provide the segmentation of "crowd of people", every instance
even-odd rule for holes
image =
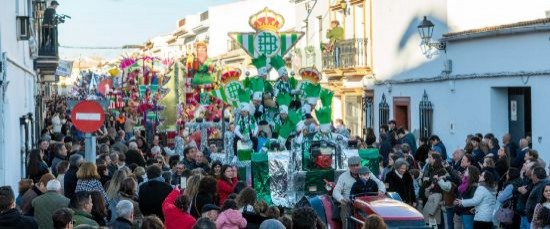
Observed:
[[[44,116],[46,124],[36,148],[29,153],[27,159],[27,177],[20,182],[16,193],[10,186],[0,187],[0,225],[7,228],[65,228],[77,227],[154,228],[327,228],[312,208],[306,207],[296,208],[289,212],[258,199],[254,189],[238,179],[237,167],[211,159],[210,154],[218,152],[216,145],[201,148],[189,143],[180,156],[162,145],[161,136],[155,135],[150,144],[135,127],[140,121],[130,115],[106,119],[105,125],[97,131],[97,156],[94,163],[85,161],[82,134],[72,126],[64,97],[55,97],[47,104],[48,110]],[[377,138],[373,129],[367,129],[366,138],[349,137],[360,148],[378,149],[380,165],[376,172],[362,165],[360,157],[347,158],[349,169],[338,178],[332,195],[340,210],[339,218],[344,228],[348,227],[347,220],[352,211],[351,201],[356,194],[377,193],[382,197],[388,192],[397,192],[402,201],[416,208],[423,213],[427,225],[439,228],[550,228],[550,184],[544,162],[531,146],[529,137],[522,138],[516,146],[510,134],[504,134],[501,146],[497,137],[490,133],[467,135],[464,147],[449,154],[442,140],[436,135],[418,139],[404,128],[398,128],[393,120],[382,126]],[[383,228],[385,224],[380,217],[373,215],[366,219],[364,228]],[[338,120],[338,126],[331,131],[340,131],[344,128],[342,122]]]
[[[462,228],[467,229],[476,228],[550,228],[550,185],[545,162],[539,157],[539,153],[531,147],[530,137],[523,138],[516,144],[511,141],[512,137],[508,132],[502,138],[502,145],[499,145],[499,139],[491,133],[483,135],[478,133],[467,136],[463,148],[456,149],[449,155],[443,142],[436,134],[426,138],[420,138],[418,147],[414,135],[403,128],[397,128],[395,121],[390,121],[388,125],[381,126],[379,142],[370,128],[367,132],[366,141],[367,148],[378,148],[380,156],[380,173],[372,175],[368,168],[360,168],[360,158],[351,158],[348,162],[349,170],[338,179],[333,195],[342,208],[341,215],[343,220],[349,215],[350,199],[354,194],[368,192],[397,192],[405,203],[415,207],[423,213],[427,225],[439,228]],[[361,184],[354,184],[356,180]]]
[[[276,206],[270,206],[262,200],[258,200],[255,190],[237,178],[237,168],[233,165],[224,164],[209,157],[210,153],[217,151],[215,145],[208,147],[205,153],[193,144],[183,149],[183,158],[161,145],[160,136],[154,136],[150,146],[142,135],[142,131],[133,128],[137,121],[117,120],[107,119],[106,124],[94,134],[97,138],[97,157],[93,160],[85,160],[83,136],[72,126],[67,107],[67,99],[63,97],[56,97],[47,103],[48,110],[44,116],[46,124],[37,147],[28,154],[27,167],[27,176],[19,182],[17,189],[8,186],[0,187],[0,226],[4,228],[181,228],[327,228],[311,207],[302,207],[294,209],[290,212]],[[373,216],[371,225],[384,224],[380,217]]]

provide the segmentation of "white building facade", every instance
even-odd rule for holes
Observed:
[[[470,0],[440,0],[413,2],[401,1],[374,1],[374,36],[372,40],[374,48],[374,62],[373,69],[376,79],[368,85],[374,88],[375,131],[387,120],[395,119],[398,124],[419,135],[437,134],[446,145],[448,154],[457,148],[463,148],[467,134],[480,133],[493,133],[501,143],[503,134],[510,132],[515,142],[525,136],[532,136],[533,148],[538,150],[545,161],[550,160],[548,140],[550,136],[549,122],[546,118],[549,111],[547,99],[550,93],[547,89],[550,80],[550,2],[532,0],[519,2],[507,0],[503,1],[490,0],[481,2]],[[438,41],[446,45],[445,50],[441,50],[430,58],[425,57],[419,45],[421,41],[417,27],[423,15],[435,24],[432,42]],[[426,121],[421,114],[420,103],[425,92],[433,107],[433,117],[425,127],[420,125]],[[381,108],[383,96],[389,110],[386,116]]]
[[[17,192],[18,183],[21,178],[21,173],[24,173],[22,164],[24,163],[24,152],[33,147],[32,135],[31,134],[34,128],[32,124],[36,122],[34,115],[36,106],[35,97],[37,94],[37,74],[34,68],[33,59],[31,56],[31,51],[35,56],[37,52],[36,44],[33,47],[32,42],[37,43],[30,34],[31,46],[28,38],[24,38],[25,32],[31,32],[26,30],[21,31],[20,23],[25,24],[24,19],[18,17],[28,17],[32,20],[32,8],[31,1],[21,0],[15,1],[3,1],[0,10],[0,124],[0,186],[9,185]]]

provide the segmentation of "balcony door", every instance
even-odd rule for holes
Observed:
[[[408,130],[410,130],[410,97],[393,97],[393,106],[394,120],[396,121],[397,127],[403,127],[407,129]]]

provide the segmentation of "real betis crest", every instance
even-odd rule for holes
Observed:
[[[221,80],[222,86],[212,91],[212,96],[213,96],[221,100],[225,103],[232,106],[237,107],[239,99],[239,90],[245,89],[239,79],[241,75],[241,70],[237,68],[227,66],[222,70],[221,75]]]
[[[256,32],[242,33],[229,33],[229,36],[239,44],[243,50],[245,50],[250,57],[255,58],[264,55],[268,58],[276,56],[284,56],[297,42],[304,34],[303,32],[289,32],[279,33],[278,30],[284,26],[284,18],[280,15],[271,10],[267,8],[267,7],[250,17],[249,22],[250,25]]]

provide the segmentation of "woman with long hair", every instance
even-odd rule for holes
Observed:
[[[129,170],[123,169],[118,169],[120,170],[116,170],[111,179],[106,185],[107,189],[106,193],[108,198],[111,199],[116,198],[122,181],[129,176],[128,171]]]
[[[200,180],[198,187],[198,192],[194,198],[193,198],[191,203],[190,212],[193,217],[198,218],[201,216],[202,207],[207,204],[211,204],[215,205],[218,203],[217,198],[217,181],[214,177],[210,176],[206,176]]]
[[[217,185],[219,200],[219,205],[221,206],[225,200],[230,194],[234,193],[235,186],[237,185],[237,178],[235,175],[235,171],[233,171],[233,167],[229,165],[223,165],[221,171],[221,177]]]
[[[236,202],[238,207],[241,212],[253,212],[254,210],[254,203],[255,205],[257,199],[257,195],[254,189],[250,187],[248,187],[244,189],[237,195]]]
[[[44,155],[43,155],[42,151],[41,151],[37,149],[33,149],[29,154],[28,158],[27,171],[27,178],[32,179],[34,183],[38,183],[43,174],[49,173],[48,165],[46,163],[43,159]]]
[[[119,217],[116,214],[116,205],[122,200],[128,200],[133,203],[134,209],[134,220],[138,220],[144,217],[140,210],[138,201],[137,192],[137,181],[132,177],[126,177],[120,184],[119,190],[116,197],[112,198],[109,203],[109,208],[111,211],[111,216],[112,214],[111,221],[117,220],[115,219]]]
[[[217,160],[215,160],[214,162],[213,160],[210,171],[210,175],[212,175],[215,179],[219,180],[221,177],[221,173],[222,165],[221,161]]]
[[[93,191],[89,194],[91,194],[92,202],[93,204],[91,213],[93,217],[93,220],[97,222],[100,226],[106,226],[108,221],[109,215],[109,211],[108,211],[106,203],[103,197],[101,192],[97,191]]]
[[[479,180],[480,172],[478,168],[472,165],[471,165],[466,168],[461,184],[458,187],[458,199],[469,199],[473,197],[475,192],[477,188],[477,184]],[[458,207],[455,210],[456,214],[457,214],[461,217],[463,226],[464,229],[473,229],[474,214],[475,210],[471,207],[458,206],[456,200],[454,205]]]
[[[77,179],[78,177],[75,193],[82,191],[86,191],[90,192],[95,191],[99,191],[104,198],[105,202],[108,202],[108,198],[104,190],[104,189],[99,180],[100,176],[97,171],[97,168],[95,164],[91,162],[84,162],[80,167],[77,172]]]
[[[546,184],[544,188],[542,193],[542,197],[540,197],[540,201],[535,207],[534,214],[533,212],[532,228],[534,229],[545,228],[550,228],[550,184]]]
[[[454,204],[465,207],[475,207],[475,214],[473,218],[473,227],[477,229],[479,228],[483,229],[485,228],[492,229],[493,225],[493,212],[495,207],[496,197],[495,199],[496,190],[495,192],[496,182],[493,173],[487,171],[483,171],[479,177],[479,185],[474,193],[473,197],[466,199],[461,200],[457,199]],[[471,176],[472,171],[469,171]],[[471,166],[467,169],[470,170]]]
[[[199,190],[200,181],[203,179],[203,176],[199,174],[195,174],[195,175],[190,176],[187,180],[186,186],[184,190],[183,189],[183,194],[187,196],[191,202],[194,198],[195,198]]]
[[[503,147],[499,149],[497,154],[498,156],[498,158],[496,162],[495,163],[495,169],[498,174],[502,177],[507,173],[510,164],[509,159],[507,149],[506,147]]]

